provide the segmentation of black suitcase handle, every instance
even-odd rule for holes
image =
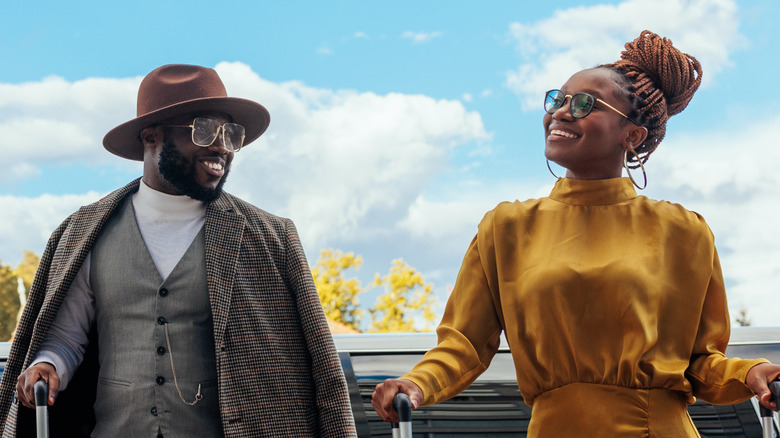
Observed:
[[[47,404],[48,394],[48,384],[43,380],[38,380],[34,386],[34,394],[36,409],[36,420],[37,438],[48,438],[49,434],[48,413],[47,409],[48,403]]]
[[[772,393],[772,397],[776,402],[776,403],[780,404],[780,380],[775,380],[769,384],[769,388],[771,393]]]
[[[768,385],[772,396],[772,400],[773,400],[780,405],[780,380],[775,380]],[[773,411],[765,407],[759,403],[762,418],[763,417],[769,417],[773,416]]]
[[[394,398],[393,405],[399,417],[399,423],[392,423],[392,434],[393,438],[412,438],[411,419],[412,406],[408,395],[404,393],[397,393]]]
[[[34,391],[35,403],[36,407],[47,406],[48,390],[48,384],[44,380],[40,380],[34,384]]]

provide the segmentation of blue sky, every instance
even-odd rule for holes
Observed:
[[[334,248],[363,255],[365,264],[355,275],[368,284],[376,272],[386,273],[393,259],[401,257],[425,275],[443,302],[457,274],[460,261],[482,215],[501,201],[545,196],[554,182],[543,161],[542,92],[559,86],[578,69],[616,60],[623,45],[647,28],[667,37],[703,63],[704,83],[685,112],[670,119],[666,138],[647,165],[649,183],[645,196],[677,202],[704,215],[715,233],[733,312],[745,308],[756,325],[773,325],[775,286],[780,280],[780,233],[774,225],[780,212],[777,141],[770,131],[780,122],[775,84],[779,61],[774,30],[780,17],[780,7],[773,1],[692,0],[557,2],[554,7],[540,2],[498,1],[485,3],[441,1],[341,2],[94,2],[17,2],[5,6],[0,36],[0,135],[0,150],[10,161],[0,179],[0,262],[17,264],[24,248],[41,253],[48,235],[68,213],[140,175],[140,166],[109,154],[100,145],[104,133],[134,116],[138,82],[150,70],[167,63],[193,63],[217,68],[230,94],[264,103],[272,115],[268,133],[237,155],[226,189],[273,213],[294,219],[312,264],[322,248]],[[369,293],[361,302],[369,305],[374,297]]]

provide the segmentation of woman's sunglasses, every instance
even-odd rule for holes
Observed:
[[[555,89],[547,92],[545,96],[544,108],[547,113],[552,114],[562,107],[565,103],[567,98],[570,98],[569,103],[569,110],[571,115],[575,118],[584,118],[590,114],[596,102],[599,102],[633,123],[639,127],[639,124],[620,111],[615,108],[604,101],[589,94],[580,92],[573,95],[568,95],[560,90]]]

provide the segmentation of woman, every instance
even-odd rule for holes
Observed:
[[[501,204],[486,214],[466,254],[438,331],[439,343],[407,375],[378,384],[371,402],[385,421],[396,421],[392,400],[397,391],[409,394],[413,407],[445,401],[469,386],[488,366],[499,345],[502,330],[513,354],[519,388],[533,411],[528,433],[529,437],[568,436],[699,436],[686,410],[696,396],[715,404],[739,403],[758,393],[761,404],[774,409],[766,384],[780,376],[780,367],[763,360],[745,360],[723,356],[729,337],[729,321],[722,275],[711,232],[702,218],[676,204],[637,196],[633,186],[645,187],[644,163],[664,136],[667,118],[683,110],[700,84],[701,70],[698,61],[674,48],[671,42],[646,30],[626,47],[619,62],[577,72],[560,89],[548,92],[545,99],[545,156],[566,169],[566,177],[558,180],[548,198]],[[632,178],[621,178],[624,166]]]

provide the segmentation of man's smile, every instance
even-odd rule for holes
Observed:
[[[222,177],[224,174],[224,160],[220,158],[214,157],[208,157],[200,160],[201,163],[205,165],[208,173],[216,177]]]

